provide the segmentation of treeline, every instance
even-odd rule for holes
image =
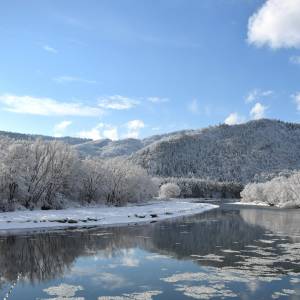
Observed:
[[[173,177],[163,178],[159,177],[155,179],[158,183],[159,187],[167,183],[173,183],[179,186],[180,190],[180,197],[187,198],[240,198],[240,193],[243,189],[243,185],[239,183],[229,182],[220,182],[200,179],[196,178]]]
[[[119,206],[131,201],[144,201],[156,195],[158,189],[145,170],[122,158],[117,158],[105,160],[89,159],[82,160],[78,157],[77,153],[71,146],[58,141],[45,142],[41,140],[32,141],[13,140],[6,138],[0,140],[0,211],[15,210],[19,205],[29,209],[39,208],[44,209],[59,209],[65,207],[70,200],[82,203],[96,202]]]

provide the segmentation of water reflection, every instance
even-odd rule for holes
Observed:
[[[290,237],[297,241],[300,241],[300,221],[299,210],[293,209],[280,210],[273,208],[262,208],[260,209],[251,208],[247,209],[241,210],[240,214],[244,221],[255,226],[259,226],[265,229],[269,230],[278,235],[285,235]]]
[[[17,282],[19,276],[24,285],[13,292],[15,299],[22,299],[23,289],[35,283],[36,289],[29,289],[33,296],[48,299],[52,295],[71,299],[75,295],[84,299],[145,299],[153,299],[181,299],[186,296],[198,299],[228,298],[241,297],[251,299],[250,295],[260,291],[261,298],[266,297],[263,285],[273,283],[272,297],[278,299],[298,294],[291,286],[299,284],[300,262],[300,244],[297,239],[300,234],[300,217],[297,211],[247,208],[225,207],[196,216],[147,225],[104,229],[85,229],[18,236],[5,236],[0,239],[0,281],[3,292],[7,291],[10,283]],[[62,296],[56,291],[68,290],[69,296]],[[287,282],[283,281],[283,276],[288,276]]]

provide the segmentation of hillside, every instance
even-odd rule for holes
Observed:
[[[128,155],[129,159],[145,168],[153,175],[167,177],[193,177],[218,181],[233,181],[241,183],[246,183],[255,179],[263,180],[267,173],[272,177],[283,170],[300,169],[300,124],[287,123],[274,120],[263,119],[256,121],[251,121],[244,124],[231,126],[221,125],[198,130],[188,130],[153,136],[143,139],[127,139],[115,141],[107,139],[95,141],[85,139],[66,137],[57,139],[72,145],[83,157],[89,156],[105,158]],[[0,136],[10,137],[15,139],[32,140],[39,138],[52,141],[54,137],[4,132],[0,132]]]
[[[153,143],[133,154],[130,159],[147,169],[152,175],[156,175],[168,177],[189,176],[220,181],[233,181],[245,183],[254,179],[255,175],[263,173],[276,172],[287,169],[300,169],[300,125],[273,120],[263,119],[264,120],[252,121],[244,124],[231,126],[223,125],[207,128],[197,132],[186,134],[185,133],[160,140]]]

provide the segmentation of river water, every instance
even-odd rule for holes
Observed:
[[[149,224],[125,227],[77,229],[49,232],[30,233],[18,235],[8,235],[0,237],[0,299],[26,299],[78,300],[97,299],[101,300],[204,299],[300,299],[300,210],[281,210],[273,208],[258,208],[224,204],[220,208],[198,215]]]

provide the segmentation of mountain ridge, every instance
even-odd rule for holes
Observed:
[[[251,121],[243,124],[230,126],[224,124],[203,129],[193,134],[177,136],[166,139],[153,143],[133,154],[130,159],[148,170],[150,174],[168,177],[194,177],[220,181],[232,181],[245,183],[254,180],[255,176],[264,173],[273,172],[279,172],[286,169],[289,170],[300,168],[300,125],[296,123],[288,123],[276,120],[262,119],[261,120]]]

